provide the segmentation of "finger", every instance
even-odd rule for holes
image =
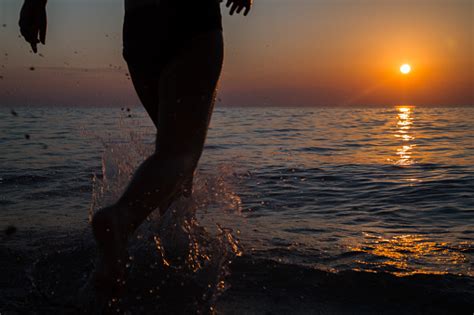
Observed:
[[[234,3],[232,7],[231,6],[230,15],[233,15],[235,11],[238,6],[238,5]]]
[[[238,14],[240,14],[244,7],[243,6],[239,6],[236,12]]]
[[[31,44],[36,43],[34,33],[35,32],[31,29],[22,28],[20,31],[22,36],[26,39],[24,40]]]
[[[47,25],[46,20],[43,20],[40,26],[39,33],[40,42],[44,45],[45,45],[46,33],[47,29]]]
[[[246,6],[245,10],[243,14],[245,15],[243,16],[247,16],[250,10],[250,6]]]
[[[41,41],[38,39],[40,30],[38,29],[37,28],[34,34],[32,45],[33,51],[35,53],[37,53],[38,49],[37,48],[37,44]]]
[[[30,45],[34,53],[37,53],[37,45],[39,42],[38,38],[38,34],[39,30],[37,29],[31,29],[30,31],[26,33],[25,39]]]
[[[37,51],[37,43],[33,42],[30,42],[31,47],[34,53],[37,53],[38,49]]]
[[[227,9],[229,6],[230,8],[231,3],[232,5],[232,0],[228,0],[226,4]]]

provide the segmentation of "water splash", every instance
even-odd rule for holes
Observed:
[[[160,291],[159,287],[167,286],[172,281],[191,283],[199,289],[201,305],[196,307],[194,311],[202,310],[203,306],[208,311],[212,309],[217,298],[227,287],[225,280],[229,273],[229,266],[235,257],[243,254],[239,241],[233,234],[233,230],[211,220],[206,226],[202,226],[198,220],[196,213],[209,216],[218,211],[240,215],[241,209],[241,201],[229,179],[233,169],[228,166],[220,166],[216,171],[200,171],[195,177],[193,196],[189,198],[182,197],[173,202],[163,217],[159,216],[158,211],[153,212],[146,221],[137,231],[130,243],[131,262],[130,271],[130,278],[156,277],[156,283],[151,282],[143,289],[158,296]],[[153,144],[143,144],[142,135],[130,131],[125,141],[120,143],[106,143],[102,159],[102,174],[93,176],[93,191],[89,215],[89,220],[95,211],[106,205],[113,203],[120,195],[127,184],[136,168],[153,150]],[[163,274],[171,274],[171,278],[163,280]]]

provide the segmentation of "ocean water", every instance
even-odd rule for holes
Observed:
[[[200,225],[211,231],[217,227],[235,240],[236,252],[252,261],[269,261],[329,272],[362,271],[389,274],[399,277],[417,274],[473,276],[474,212],[474,108],[457,107],[435,108],[408,106],[389,106],[378,108],[235,108],[219,107],[215,110],[205,149],[195,181],[196,216]],[[88,229],[88,218],[91,211],[114,200],[126,184],[133,170],[152,150],[155,131],[145,112],[138,108],[92,108],[22,107],[0,110],[0,220],[3,229],[13,225],[18,231],[4,239],[6,246],[37,251],[57,242],[83,237]]]

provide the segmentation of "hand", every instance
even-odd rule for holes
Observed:
[[[41,42],[44,46],[45,42],[47,25],[46,4],[47,0],[25,0],[25,1],[21,10],[19,23],[20,29],[21,34],[30,45],[34,53],[37,53],[37,44]]]
[[[227,0],[226,8],[231,6],[230,13],[230,15],[233,15],[235,11],[239,15],[244,8],[245,8],[243,15],[246,16],[249,12],[251,8],[252,2],[252,0]]]

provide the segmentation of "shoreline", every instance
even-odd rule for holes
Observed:
[[[382,314],[469,314],[474,308],[474,278],[467,276],[443,275],[415,275],[399,277],[390,274],[353,271],[344,271],[333,273],[296,265],[284,264],[273,261],[244,256],[236,258],[230,266],[230,274],[225,281],[229,288],[219,295],[215,303],[217,314],[375,314]],[[93,247],[69,248],[65,245],[41,253],[39,258],[27,251],[21,251],[6,247],[2,244],[0,248],[0,261],[5,271],[1,281],[0,302],[2,314],[45,313],[80,314],[82,305],[76,301],[78,288],[82,287],[87,274],[91,270],[94,253]],[[182,276],[168,274],[159,268],[148,268],[146,252],[144,257],[137,257],[133,277],[129,281],[130,290],[122,308],[134,314],[143,314],[161,310],[164,314],[185,312],[208,304],[192,297],[199,295],[195,288],[184,284]],[[160,284],[161,293],[151,291]]]

